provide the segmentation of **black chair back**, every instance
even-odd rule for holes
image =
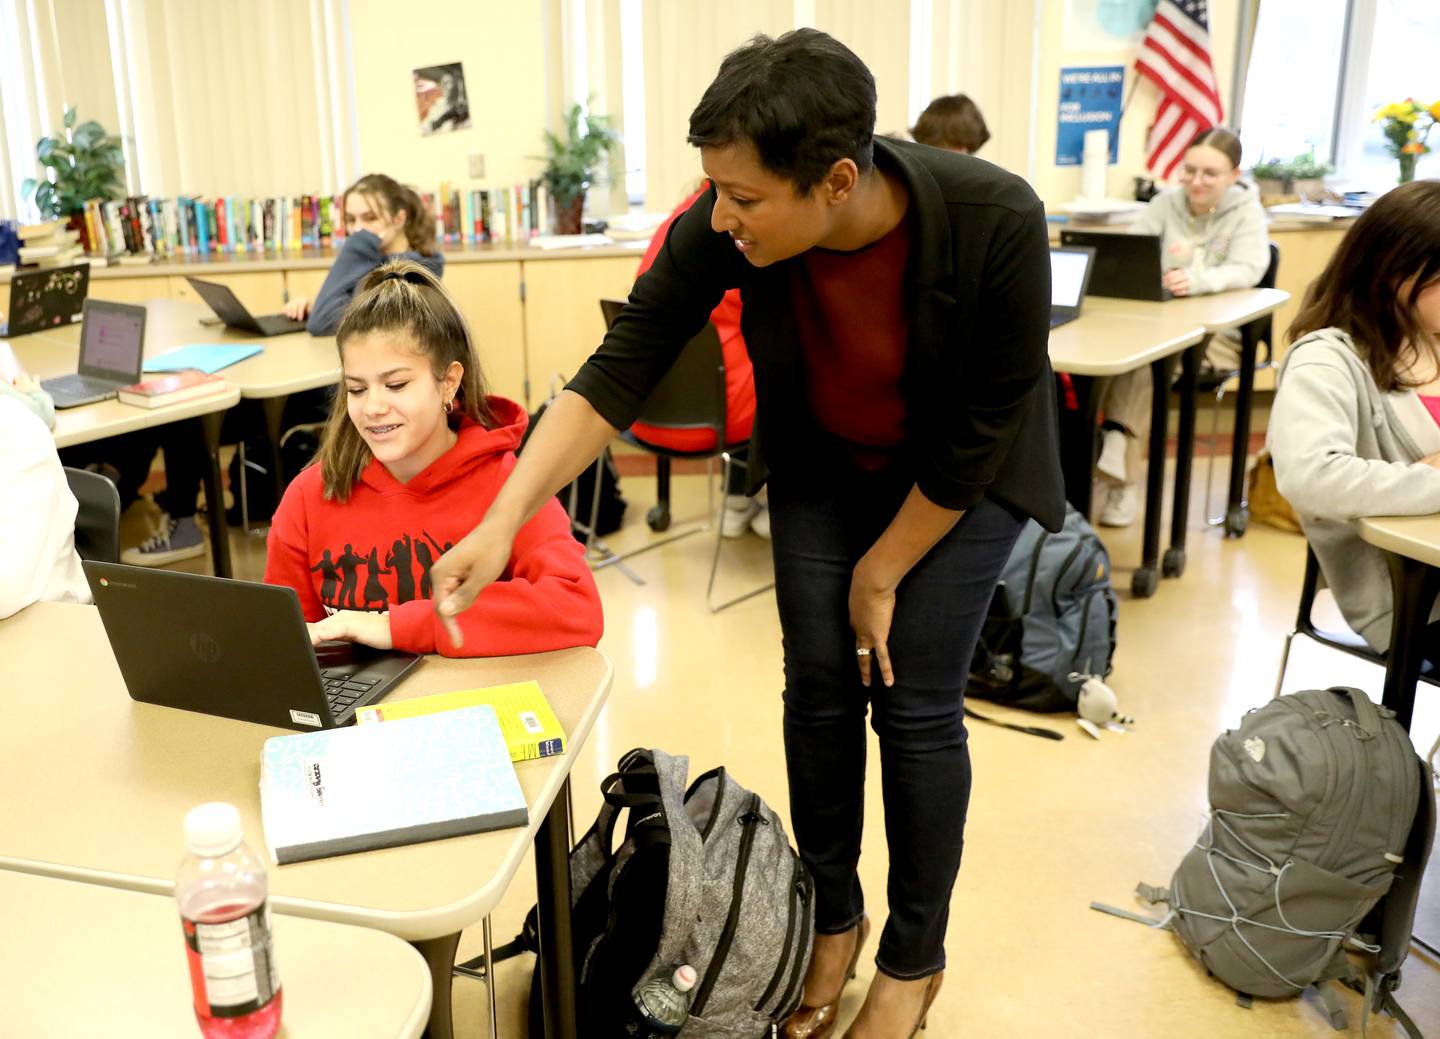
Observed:
[[[119,562],[120,546],[119,528],[121,509],[120,498],[115,484],[102,474],[65,466],[67,482],[79,505],[75,523],[75,547],[81,559],[113,563]]]
[[[650,395],[637,421],[652,426],[670,429],[709,429],[715,434],[714,450],[697,453],[703,455],[715,455],[726,447],[727,404],[723,350],[715,326],[708,321],[704,328],[686,344],[669,370]],[[623,300],[601,299],[600,304],[608,327],[612,326],[625,305]],[[666,450],[641,442],[652,451]],[[666,452],[677,454],[692,454],[696,452]]]

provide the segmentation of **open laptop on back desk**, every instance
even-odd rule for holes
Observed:
[[[1063,247],[1052,247],[1050,251],[1052,302],[1050,325],[1052,329],[1079,318],[1095,254],[1093,249],[1086,247]]]
[[[8,307],[0,324],[0,336],[13,337],[54,328],[63,328],[80,320],[88,289],[90,268],[88,263],[55,268],[16,271],[10,279]]]
[[[1163,286],[1162,241],[1159,235],[1078,231],[1065,229],[1061,231],[1061,246],[1091,247],[1096,253],[1088,291],[1091,295],[1148,301],[1164,301],[1172,298],[1172,294]]]
[[[352,643],[329,643],[313,648],[294,589],[158,569],[85,561],[83,565],[118,666],[131,697],[137,701],[292,729],[328,729],[352,722],[358,709],[380,700],[420,659],[412,654],[376,650]]]
[[[261,336],[272,336],[306,331],[306,324],[289,318],[281,314],[253,316],[228,286],[220,283],[206,281],[187,275],[186,280],[201,298],[227,326]]]
[[[56,408],[70,408],[115,397],[118,389],[140,381],[143,364],[143,349],[147,312],[145,307],[90,299],[85,300],[77,373],[42,380],[41,385],[53,397]]]

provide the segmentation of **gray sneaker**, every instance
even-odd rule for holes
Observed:
[[[204,539],[193,516],[174,519],[162,512],[158,532],[142,544],[123,551],[120,557],[121,562],[128,565],[156,567],[203,555],[205,551]]]

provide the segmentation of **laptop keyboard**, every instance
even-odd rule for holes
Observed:
[[[380,678],[360,676],[338,671],[322,670],[321,677],[326,697],[332,714],[337,716],[349,709],[360,699],[366,696],[381,680]]]
[[[105,399],[115,396],[116,384],[106,381],[87,377],[77,373],[43,380],[42,385],[56,400],[57,405],[64,400],[85,400],[97,397]]]

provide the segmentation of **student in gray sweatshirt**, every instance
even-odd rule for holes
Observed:
[[[1394,189],[1376,201],[1352,227],[1320,277],[1312,285],[1288,335],[1293,343],[1285,357],[1270,420],[1268,440],[1280,492],[1291,502],[1345,620],[1377,651],[1389,648],[1393,608],[1391,588],[1383,553],[1360,539],[1357,520],[1370,515],[1420,515],[1440,512],[1440,181],[1417,181]],[[1429,661],[1440,662],[1440,627],[1431,626]]]
[[[1240,182],[1241,148],[1239,138],[1228,129],[1218,127],[1200,132],[1186,149],[1178,175],[1179,186],[1155,197],[1133,227],[1134,232],[1161,236],[1165,287],[1176,296],[1204,295],[1257,285],[1270,261],[1265,218],[1254,189]],[[1139,497],[1136,485],[1150,424],[1152,380],[1147,367],[1110,380],[1100,404],[1105,416],[1105,434],[1097,468],[1109,487],[1099,520],[1105,526],[1129,526],[1137,514]],[[1232,339],[1218,335],[1212,338],[1205,360],[1219,369],[1236,366],[1239,351]]]

